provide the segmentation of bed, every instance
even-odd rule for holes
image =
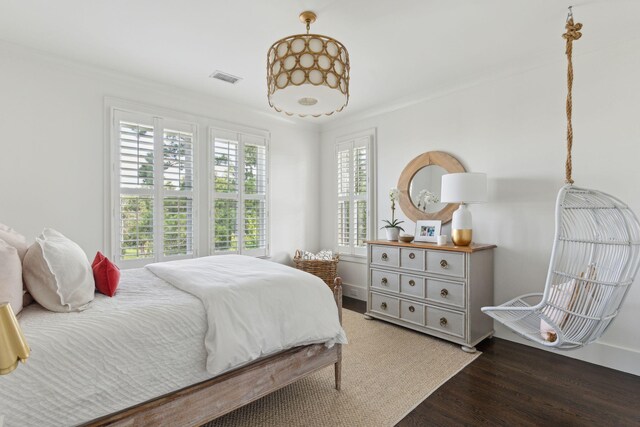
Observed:
[[[74,313],[52,313],[37,305],[27,306],[18,317],[33,353],[27,363],[8,376],[0,377],[0,421],[4,420],[4,426],[91,425],[201,425],[324,367],[335,365],[336,389],[340,389],[341,344],[347,341],[342,330],[333,341],[312,336],[302,344],[280,348],[263,347],[263,353],[253,354],[251,360],[222,364],[211,355],[212,345],[208,340],[213,331],[209,304],[194,294],[181,289],[154,274],[149,268],[124,270],[116,298],[111,298],[98,294],[88,310]],[[253,268],[264,272],[264,287],[283,281],[278,271],[294,275],[301,288],[309,292],[312,300],[321,294],[326,308],[327,295],[339,323],[341,315],[341,286],[338,278],[332,296],[328,287],[319,279],[300,271],[261,260],[252,261],[236,256],[225,260],[225,264],[231,264],[230,270],[237,270],[236,263],[259,262]],[[297,305],[284,300],[287,310],[295,314]],[[233,296],[242,295],[231,285]],[[230,308],[240,316],[241,308]],[[310,310],[303,302],[299,309]],[[215,257],[218,264],[225,257]],[[182,272],[178,277],[192,275]]]

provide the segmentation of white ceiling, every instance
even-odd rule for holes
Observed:
[[[581,49],[591,50],[629,38],[637,39],[637,19],[640,15],[640,0],[442,0],[181,0],[0,0],[0,39],[92,65],[122,72],[142,78],[224,98],[265,111],[269,110],[266,98],[266,52],[271,43],[282,37],[304,31],[304,27],[298,20],[298,14],[305,9],[316,11],[319,20],[311,30],[339,39],[348,48],[351,60],[351,100],[346,110],[323,121],[389,105],[416,96],[423,96],[493,76],[505,74],[562,58],[562,35],[567,5],[573,4],[577,20],[586,23]],[[244,78],[238,85],[231,85],[208,78],[215,69]]]

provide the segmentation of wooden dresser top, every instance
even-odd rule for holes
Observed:
[[[427,249],[449,251],[456,252],[471,253],[495,248],[498,246],[491,244],[487,244],[473,243],[468,246],[457,246],[451,243],[440,246],[434,243],[420,242],[415,242],[407,243],[396,241],[378,240],[366,241],[367,244],[371,244],[401,247]]]

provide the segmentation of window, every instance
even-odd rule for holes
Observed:
[[[266,256],[268,252],[268,201],[267,138],[263,137],[212,129],[210,135],[211,166],[210,189],[212,196],[210,220],[211,230],[211,252],[215,254],[222,253],[237,253],[256,256]]]
[[[118,263],[132,265],[195,256],[195,202],[194,155],[196,126],[167,119],[115,110],[113,115],[114,161],[112,170],[114,194],[113,209],[113,252]]]
[[[374,224],[371,209],[373,202],[372,176],[374,131],[371,130],[351,138],[339,139],[336,146],[337,194],[337,212],[336,245],[340,254],[366,256],[366,246],[365,241],[371,238]]]

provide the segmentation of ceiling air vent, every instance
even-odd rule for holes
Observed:
[[[235,84],[241,80],[243,80],[239,77],[233,76],[233,75],[216,70],[216,71],[211,74],[210,77],[216,79],[223,81],[228,83]]]

